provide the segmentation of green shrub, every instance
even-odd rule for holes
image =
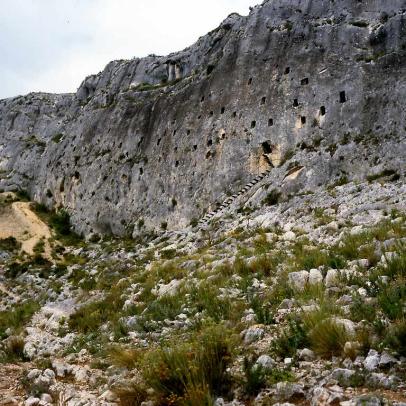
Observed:
[[[221,395],[229,385],[229,378],[227,370],[232,358],[232,346],[229,332],[223,326],[211,326],[205,328],[188,342],[171,342],[147,353],[142,364],[142,374],[147,385],[153,388],[159,399],[160,404],[202,405],[212,405],[214,395]]]
[[[30,320],[33,315],[40,307],[38,303],[33,301],[28,301],[23,303],[14,305],[11,310],[5,311],[0,312],[0,338],[4,338],[6,335],[5,333],[8,328],[18,331],[19,329],[23,328],[26,323]]]
[[[165,249],[167,250],[162,250],[160,253],[162,259],[171,259],[175,258],[178,254],[178,253],[176,249]]]
[[[256,317],[256,321],[260,324],[270,325],[275,323],[275,320],[269,306],[268,306],[261,300],[259,296],[255,295],[250,301],[249,303],[254,312]]]
[[[302,318],[304,326],[310,346],[317,354],[323,357],[328,358],[334,355],[340,355],[342,352],[345,344],[349,339],[349,338],[344,326],[343,326],[334,320],[334,314],[336,309],[328,304],[321,304],[319,310],[304,314]]]
[[[212,286],[208,283],[202,283],[197,287],[193,287],[190,293],[190,301],[193,307],[199,312],[205,312],[206,316],[217,322],[224,320],[228,320],[231,316],[232,306],[230,299],[226,298],[219,298],[219,290],[214,286]]]
[[[387,346],[398,353],[401,356],[406,356],[406,320],[402,319],[390,328],[384,341],[384,345]]]
[[[36,254],[40,254],[44,253],[45,249],[45,241],[42,239],[35,244],[33,248],[33,252]]]
[[[24,341],[22,337],[18,336],[10,336],[7,340],[0,344],[0,363],[12,363],[20,361],[26,361],[27,359],[24,353]]]
[[[277,282],[273,286],[269,296],[270,303],[274,308],[279,306],[284,299],[289,299],[293,297],[295,292],[294,291],[289,283],[287,274],[285,273],[278,276]]]
[[[381,290],[378,295],[378,302],[382,310],[387,317],[391,320],[397,320],[402,318],[406,316],[405,306],[406,302],[406,287],[405,283],[406,279],[399,278],[395,280],[388,285],[381,285]]]
[[[120,406],[137,406],[142,404],[147,398],[147,393],[146,388],[142,385],[135,383],[130,383],[128,384],[124,384],[114,387],[113,391],[119,399],[120,403],[119,402]]]
[[[380,178],[392,176],[392,177],[397,175],[399,176],[395,170],[390,169],[386,169],[381,172],[377,174],[367,176],[367,181],[370,182],[380,179]]]
[[[15,192],[17,199],[21,201],[30,201],[30,197],[29,193],[25,190],[19,190]]]
[[[66,236],[70,234],[71,232],[70,214],[65,210],[63,209],[59,211],[51,214],[49,221],[50,226],[53,228],[58,235]]]
[[[130,370],[136,368],[142,356],[140,350],[135,349],[131,348],[125,348],[117,346],[113,346],[108,352],[109,358],[113,365],[126,368]]]
[[[121,310],[125,301],[121,297],[121,290],[115,285],[104,299],[88,303],[81,307],[74,313],[70,317],[68,321],[69,328],[85,334],[95,332],[97,332],[101,325],[105,323],[110,322],[119,327],[120,327],[119,319],[121,315]]]
[[[244,389],[245,393],[249,396],[254,396],[258,394],[258,392],[266,386],[266,371],[263,367],[259,365],[254,367],[254,363],[252,359],[248,359],[247,357],[244,357],[244,361],[243,366],[245,378],[245,385]]]
[[[63,134],[59,133],[57,134],[56,134],[52,137],[52,141],[55,143],[59,143],[63,137]]]
[[[10,279],[14,279],[28,271],[28,264],[26,263],[21,263],[14,261],[7,266],[5,273],[5,276]]]
[[[382,274],[391,277],[389,278],[394,278],[398,277],[406,279],[406,247],[402,247],[396,251],[394,256],[387,260],[387,265],[381,270]]]
[[[280,336],[271,343],[271,350],[277,355],[283,358],[286,357],[290,357],[295,355],[298,348],[303,348],[308,346],[309,342],[306,330],[301,320],[297,318],[288,318],[288,327],[283,330]]]
[[[293,250],[294,255],[295,269],[300,270],[308,270],[318,268],[321,266],[326,266],[330,268],[337,269],[342,269],[345,265],[345,261],[338,255],[334,251],[330,252],[326,250],[319,247],[316,247],[312,249],[307,248],[305,243],[299,242],[301,243],[297,243]]]
[[[277,368],[266,369],[260,365],[255,365],[253,357],[249,358],[244,356],[243,368],[245,377],[244,391],[249,397],[256,396],[260,390],[269,385],[273,385],[279,382],[294,381],[294,376],[290,371]]]
[[[21,243],[20,243],[13,237],[8,237],[4,239],[0,239],[0,250],[9,251],[11,252],[19,250],[21,247]]]
[[[350,307],[351,320],[358,322],[362,320],[366,320],[372,323],[376,318],[376,308],[374,305],[366,303],[365,302],[360,295],[357,295],[353,298],[353,302]]]
[[[267,205],[270,206],[275,205],[279,203],[282,195],[281,192],[275,189],[274,189],[270,191],[265,198],[262,203]]]
[[[165,295],[155,300],[151,300],[139,319],[138,323],[140,330],[147,332],[154,331],[156,328],[155,322],[163,321],[166,319],[172,320],[176,318],[182,311],[183,301],[183,297],[176,295]]]
[[[41,203],[40,203],[35,202],[30,204],[30,209],[35,212],[38,213],[46,214],[50,212],[49,211],[46,205]]]

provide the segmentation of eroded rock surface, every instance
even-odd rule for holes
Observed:
[[[57,95],[38,93],[0,101],[0,187],[6,189],[27,188],[32,198],[49,206],[66,207],[71,213],[76,230],[82,233],[138,233],[139,228],[158,229],[166,222],[169,229],[182,228],[233,194],[259,174],[269,169],[271,182],[286,194],[312,190],[316,186],[345,178],[358,180],[384,172],[398,177],[405,166],[406,146],[404,138],[405,116],[403,111],[406,73],[405,52],[406,38],[404,24],[405,0],[381,2],[273,0],[253,8],[246,18],[233,13],[217,28],[183,51],[169,55],[110,62],[101,73],[87,77],[75,94]]]

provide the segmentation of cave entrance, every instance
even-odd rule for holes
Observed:
[[[268,140],[261,143],[262,155],[262,165],[260,164],[261,168],[266,170],[267,169],[274,167],[273,161],[274,147],[269,140]]]
[[[261,144],[262,145],[263,153],[266,154],[271,154],[272,152],[272,146],[269,141],[266,141]]]

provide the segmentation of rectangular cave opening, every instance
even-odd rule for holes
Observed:
[[[346,92],[345,91],[341,91],[339,97],[340,95],[340,103],[345,103],[347,100],[346,96]]]
[[[309,79],[307,78],[305,78],[301,80],[301,84],[302,86],[310,84],[309,83]]]
[[[263,151],[264,154],[271,154],[272,152],[272,146],[270,142],[271,141],[266,141],[261,144]]]
[[[264,97],[266,96],[262,97],[261,101],[261,105],[264,105],[266,102],[266,97]]]
[[[286,67],[285,70],[284,74],[286,75],[290,73],[290,67]]]
[[[326,110],[325,106],[321,106],[320,109],[320,115],[323,116],[326,114]]]
[[[225,107],[222,107],[221,110],[221,114],[224,114],[225,112]]]
[[[272,118],[269,118],[268,123],[269,128],[271,126],[273,126],[274,122]]]
[[[255,128],[256,126],[256,122],[254,119],[251,123],[251,129]]]
[[[299,106],[298,99],[294,99],[293,103],[293,107],[298,107]]]
[[[302,125],[306,124],[306,117],[305,116],[301,116],[301,123]]]

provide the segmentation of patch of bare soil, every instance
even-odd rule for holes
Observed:
[[[51,232],[49,228],[30,208],[30,202],[14,202],[9,205],[1,208],[0,213],[0,238],[2,239],[10,237],[13,237],[22,244],[22,250],[31,255],[33,255],[35,245],[42,240],[44,241],[44,256],[49,259],[51,259],[51,249],[48,240],[51,236]]]
[[[0,405],[15,405],[22,404],[23,399],[24,395],[24,391],[22,387],[19,383],[24,374],[25,369],[23,366],[11,364],[0,364]]]

